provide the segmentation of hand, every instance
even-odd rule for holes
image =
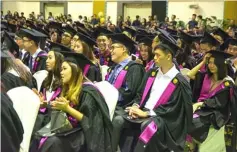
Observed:
[[[44,96],[41,92],[39,92],[34,88],[31,90],[39,97],[40,101],[40,108],[43,108],[47,106],[47,101],[45,101]]]
[[[70,106],[69,105],[69,101],[67,100],[63,97],[58,97],[60,98],[56,98],[56,100],[52,102],[51,103],[52,109],[63,110],[61,111],[67,112],[67,111]]]
[[[209,59],[211,55],[212,54],[208,53],[204,56],[203,61],[203,63],[206,64],[206,63],[208,59],[208,57]]]
[[[134,107],[129,107],[125,109],[129,110],[129,116],[131,116],[133,118],[139,118],[137,117],[143,118],[147,118],[148,117],[148,113],[143,111],[136,106],[132,106]]]
[[[193,106],[193,113],[203,105],[203,102],[197,102],[199,103],[195,103]]]

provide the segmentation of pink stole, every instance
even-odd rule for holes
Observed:
[[[85,75],[83,76],[87,76],[90,66],[90,64],[86,64],[84,68],[83,74]]]
[[[153,60],[152,60],[148,63],[147,64],[145,68],[145,70],[146,72],[150,70],[154,64],[155,64]]]
[[[37,59],[34,61],[33,70],[34,71],[36,71],[37,67],[38,67],[39,63],[37,60],[39,60],[37,58],[40,57],[47,56],[47,53],[46,53],[42,51],[42,53],[40,52],[36,58]]]

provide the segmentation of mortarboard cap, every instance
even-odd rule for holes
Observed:
[[[136,42],[135,42],[124,34],[109,34],[111,35],[106,35],[111,38],[113,43],[119,43],[123,45],[127,48],[130,53],[134,53],[132,52],[136,50],[134,50],[135,48]]]
[[[61,44],[50,41],[48,41],[50,45],[49,44],[49,49],[57,52],[71,52],[73,51],[69,48]]]
[[[48,26],[49,28],[60,29],[62,28],[62,24],[58,22],[56,22],[52,21],[48,23]]]
[[[237,46],[237,39],[229,39],[229,44],[232,45]]]
[[[137,42],[142,43],[150,47],[151,47],[152,43],[153,40],[148,37],[145,37],[141,39]]]
[[[206,52],[211,54],[212,54],[212,56],[216,59],[224,61],[223,62],[227,59],[231,57],[232,57],[232,55],[228,53],[223,52],[223,51],[212,50],[210,51]]]
[[[81,27],[77,27],[77,30],[78,32],[88,36],[90,36],[90,35],[86,29]]]
[[[136,33],[137,32],[135,28],[131,27],[128,27],[126,25],[124,31],[126,31],[131,34],[132,37],[135,37]]]
[[[221,44],[212,36],[207,32],[205,32],[204,35],[203,39],[201,39],[200,43],[207,43],[213,45],[211,46],[216,46]]]
[[[94,34],[94,38],[98,38],[98,37],[103,35],[104,36],[108,35],[109,34],[113,34],[115,33],[105,28],[98,26],[93,33]]]
[[[180,31],[180,40],[181,38],[184,42],[188,44],[192,44],[193,40],[193,37],[187,33],[186,33],[182,31]]]
[[[4,43],[5,43],[7,48],[15,57],[19,57],[19,46],[18,45],[14,40],[9,34],[10,33],[6,32],[4,34]]]
[[[231,37],[224,31],[220,28],[217,28],[213,33],[214,35],[218,35],[222,38],[224,42]]]
[[[159,28],[158,27],[158,31],[161,33],[158,35],[162,35],[171,41],[171,42],[176,43],[177,43],[174,37],[172,36],[170,36],[172,35],[163,29]]]
[[[73,37],[77,32],[74,28],[69,25],[67,25],[63,28],[64,32],[68,33]]]
[[[73,22],[78,26],[84,28],[85,28],[85,24],[78,21]]]
[[[19,34],[21,38],[26,37],[36,42],[37,44],[40,40],[40,38],[45,38],[48,36],[34,29],[21,29],[19,32]]]
[[[91,48],[92,47],[96,45],[96,42],[94,40],[87,36],[81,33],[77,33],[78,37],[79,35],[79,40],[81,40],[88,44]]]
[[[170,51],[173,56],[173,58],[176,54],[179,49],[180,51],[180,49],[173,41],[173,40],[168,37],[165,36],[161,34],[158,36],[161,42],[159,45],[163,45],[164,47],[164,44],[166,48]]]
[[[63,54],[65,58],[64,57],[64,61],[70,62],[75,64],[79,66],[82,70],[83,71],[85,67],[85,66],[89,64],[90,65],[94,65],[87,57],[80,53],[70,52],[59,52]]]

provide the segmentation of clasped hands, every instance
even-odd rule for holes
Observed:
[[[58,97],[60,98],[56,98],[53,102],[52,100],[50,103],[52,109],[61,110],[65,112],[67,111],[70,106],[69,105],[70,102],[63,97]],[[40,101],[40,108],[45,108],[47,106],[48,102],[44,99],[44,95],[40,92],[39,93],[36,89],[32,89],[34,93],[37,93],[35,94],[39,97]]]
[[[130,106],[132,107],[128,107],[124,110],[127,112],[128,112],[128,114],[131,119],[142,118],[147,118],[148,117],[148,113],[141,110],[141,108],[140,110],[138,106]]]

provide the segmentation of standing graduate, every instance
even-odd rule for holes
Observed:
[[[135,42],[123,34],[114,34],[108,36],[112,38],[113,43],[111,47],[111,58],[114,63],[116,63],[116,65],[112,67],[106,77],[106,80],[110,83],[116,88],[118,89],[119,93],[119,99],[117,105],[117,106],[122,107],[129,105],[131,101],[134,97],[140,84],[137,82],[141,82],[142,79],[144,74],[144,69],[142,65],[137,63],[134,61],[132,61],[129,55],[130,51],[133,50]]]
[[[43,50],[41,50],[39,46],[39,42],[41,37],[47,37],[44,34],[37,31],[33,29],[22,29],[19,31],[21,36],[23,40],[24,45],[24,49],[30,54],[29,63],[28,61],[27,65],[30,69],[32,73],[33,74],[38,71],[47,69],[46,68],[46,61],[45,63],[47,56],[47,52]]]
[[[69,120],[73,128],[69,131],[60,133],[49,137],[45,140],[43,144],[41,142],[40,148],[34,147],[36,151],[49,152],[63,152],[67,151],[74,152],[111,152],[111,136],[112,126],[109,115],[109,111],[105,101],[103,97],[99,91],[93,85],[93,83],[89,82],[83,75],[82,69],[84,69],[85,65],[91,62],[82,54],[66,52],[61,52],[64,54],[65,58],[61,68],[62,69],[61,73],[62,83],[63,83],[61,96],[51,103],[51,108],[57,110],[61,110],[66,113]]]
[[[154,68],[147,72],[142,81],[136,96],[133,101],[135,103],[130,107],[126,107],[126,112],[114,118],[115,127],[114,128],[114,138],[117,138],[117,145],[120,138],[120,147],[122,152],[130,151],[131,152],[164,152],[169,151],[182,152],[184,147],[186,135],[191,124],[192,120],[191,88],[186,80],[176,68],[172,59],[175,55],[177,50],[179,49],[177,45],[173,44],[167,37],[160,35],[159,37],[162,43],[156,46],[154,52],[155,53],[154,62],[161,68]],[[127,139],[133,138],[132,142]]]
[[[208,52],[207,53],[203,61],[189,72],[187,76],[191,79],[197,80],[201,80],[195,83],[200,85],[199,90],[193,93],[193,99],[196,103],[192,106],[194,107],[193,124],[191,129],[190,134],[194,139],[200,143],[204,142],[208,138],[208,134],[211,129],[219,130],[228,122],[230,117],[231,97],[231,93],[233,90],[234,83],[232,79],[227,75],[227,66],[224,60],[232,56],[222,51],[213,50]],[[202,72],[198,70],[207,62],[208,63],[208,67],[206,72]],[[209,142],[210,146],[214,143],[210,143]]]
[[[87,65],[84,70],[84,74],[87,78],[93,82],[95,81],[98,82],[102,81],[102,78],[100,66],[98,61],[95,57],[94,53],[93,52],[94,46],[96,46],[96,42],[94,40],[87,36],[81,33],[77,33],[77,34],[79,37],[79,38],[75,43],[74,51],[77,53],[81,53],[87,57],[93,64],[91,65]]]

